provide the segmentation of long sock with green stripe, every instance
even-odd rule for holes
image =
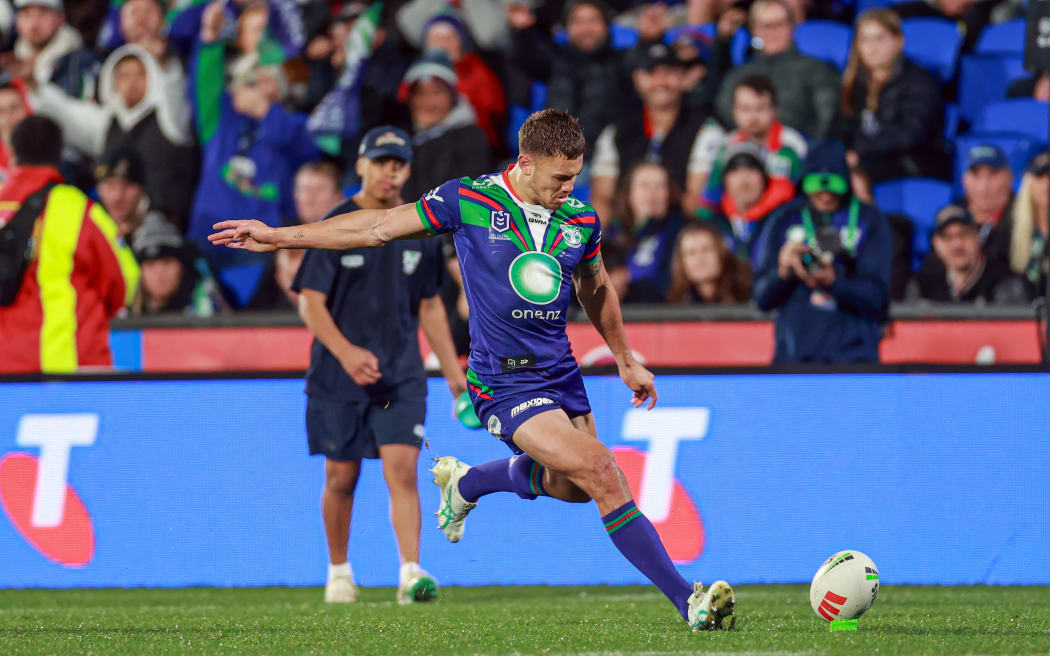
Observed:
[[[615,546],[632,564],[660,589],[676,607],[684,618],[687,618],[688,606],[688,598],[692,592],[692,587],[675,569],[653,525],[640,511],[633,500],[602,518],[607,531]]]
[[[466,501],[475,502],[482,496],[495,492],[514,492],[524,499],[533,499],[545,494],[542,483],[544,467],[525,454],[485,463],[473,467],[459,480],[459,492]]]

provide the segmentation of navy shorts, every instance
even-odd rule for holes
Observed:
[[[423,441],[426,409],[425,398],[394,399],[387,401],[333,401],[308,395],[306,414],[306,426],[310,455],[321,454],[334,461],[350,461],[379,458],[379,446],[390,444],[407,444],[418,448]]]
[[[532,369],[516,372],[497,374],[480,374],[468,369],[468,388],[477,416],[489,432],[500,439],[518,455],[523,451],[513,442],[513,436],[518,427],[529,418],[542,412],[560,408],[571,418],[591,413],[581,370],[573,357],[570,355],[548,369]]]

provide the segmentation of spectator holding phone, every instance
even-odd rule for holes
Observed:
[[[774,363],[805,362],[878,362],[878,347],[886,314],[892,254],[892,236],[886,220],[876,208],[863,203],[852,193],[844,146],[839,141],[814,144],[804,163],[800,197],[770,219],[761,236],[759,265],[754,284],[754,299],[763,311],[777,310]]]

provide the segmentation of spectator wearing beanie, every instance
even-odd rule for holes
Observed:
[[[427,54],[410,67],[402,83],[401,98],[408,103],[413,125],[413,163],[411,176],[404,188],[403,198],[409,199],[418,198],[434,187],[448,180],[464,176],[476,177],[491,170],[493,166],[491,154],[485,134],[478,125],[474,110],[458,91],[458,79],[447,57],[441,52]]]
[[[141,156],[145,169],[151,172],[146,191],[155,207],[162,210],[180,227],[185,226],[189,215],[198,165],[181,67],[176,62],[175,77],[163,72],[153,55],[138,45],[130,44],[117,49],[105,60],[99,80],[99,103],[76,100],[67,95],[56,85],[49,84],[39,87],[33,97],[39,112],[56,120],[62,127],[68,143],[92,158],[97,158],[107,150],[126,145],[133,147]],[[172,80],[180,82],[177,89]]]
[[[103,154],[95,168],[94,172],[97,182],[97,190],[100,202],[116,223],[119,236],[129,243],[133,241],[136,231],[146,222],[153,220],[167,220],[165,214],[151,206],[151,201],[146,191],[147,179],[147,170],[139,153],[132,147],[126,144],[114,147]]]
[[[844,146],[838,142],[815,143],[805,159],[799,197],[768,220],[759,243],[759,265],[755,276],[753,294],[758,307],[764,311],[776,310],[774,363],[822,362],[827,363],[878,362],[882,328],[888,308],[887,296],[892,260],[892,235],[888,224],[877,208],[864,204],[852,194]]]
[[[18,36],[15,42],[13,52],[16,62],[11,72],[36,84],[55,83],[66,93],[77,98],[92,98],[95,94],[95,85],[98,61],[90,49],[85,46],[82,36],[73,26],[67,24],[63,0],[14,0],[16,32]]]
[[[141,268],[141,284],[139,293],[131,307],[133,315],[172,313],[205,317],[229,310],[222,297],[218,286],[203,260],[195,257],[192,247],[186,243],[173,226],[162,219],[153,219],[145,223],[135,235],[132,246]]]
[[[624,91],[630,84],[626,61],[627,54],[614,50],[610,44],[608,10],[600,0],[571,0],[565,5],[564,18],[568,42],[563,46],[555,45],[548,34],[539,27],[531,9],[519,3],[508,5],[513,60],[529,75],[547,84],[547,107],[566,111],[577,117],[587,140],[586,159],[592,155],[595,141],[605,127],[615,119],[627,100]]]
[[[736,255],[752,265],[756,264],[758,236],[767,218],[778,206],[767,201],[771,189],[770,180],[765,167],[762,150],[752,142],[744,141],[730,146],[725,155],[726,161],[723,171],[724,188],[720,203],[707,206],[699,213],[702,219],[719,230],[731,251]]]
[[[401,32],[412,46],[422,49],[423,45],[419,37],[425,34],[424,25],[434,17],[448,11],[451,5],[457,6],[462,13],[463,23],[473,42],[483,50],[494,51],[505,49],[508,42],[508,27],[504,7],[505,3],[500,0],[459,0],[455,2],[444,0],[410,0],[399,9],[396,16],[397,24]]]
[[[928,72],[903,55],[903,39],[899,17],[891,9],[877,8],[866,11],[858,18],[848,66],[844,75],[839,117],[834,130],[851,151],[848,157],[868,173],[873,184],[900,177],[920,177],[947,178],[949,158],[943,138],[943,102],[938,84]]]
[[[472,105],[478,120],[478,125],[485,131],[490,147],[497,150],[503,142],[502,131],[507,115],[503,86],[491,68],[475,53],[470,51],[471,45],[466,29],[460,19],[454,13],[444,13],[431,18],[423,28],[423,52],[443,51],[452,62],[458,81],[458,91]]]
[[[835,113],[835,103],[839,93],[839,80],[834,70],[824,62],[798,52],[793,40],[794,29],[797,22],[792,6],[785,0],[758,0],[752,6],[750,12],[750,28],[755,41],[762,43],[762,47],[752,60],[731,72],[724,81],[717,101],[717,107],[721,116],[728,121],[732,119],[733,93],[742,79],[758,74],[766,76],[774,82],[779,100],[780,120],[811,138],[824,138],[831,128]]]

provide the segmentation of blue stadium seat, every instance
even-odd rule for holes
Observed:
[[[954,75],[963,39],[955,23],[942,19],[915,18],[902,21],[902,28],[905,38],[904,53],[917,63],[926,68],[943,82],[949,82]]]
[[[734,66],[740,66],[748,59],[750,54],[751,38],[749,31],[745,28],[741,28],[734,36],[730,46],[731,60]]]
[[[1025,37],[1025,19],[1017,19],[1001,23],[988,25],[982,30],[975,48],[975,54],[1009,54],[1019,57],[1023,56]]]
[[[238,309],[245,307],[254,295],[259,286],[266,265],[261,263],[251,263],[253,264],[236,265],[225,267],[218,272],[218,281],[228,296],[233,305]]]
[[[517,105],[511,105],[508,114],[507,135],[506,133],[507,142],[510,147],[513,155],[517,155],[518,139],[518,132],[521,126],[530,113],[530,109]]]
[[[624,50],[632,48],[637,45],[639,38],[638,32],[635,28],[614,22],[610,26],[610,36],[612,47],[618,50]],[[558,45],[565,45],[568,41],[567,33],[563,29],[559,29],[554,32],[553,37],[554,42]]]
[[[973,122],[973,130],[977,132],[996,133],[1012,133],[1027,136],[1045,145],[1050,139],[1050,104],[1030,99],[1016,99],[996,102],[987,105],[979,111]]]
[[[664,43],[671,46],[680,36],[695,33],[699,33],[708,39],[714,39],[716,35],[716,23],[705,23],[707,24],[683,25],[671,28],[664,34]]]
[[[985,55],[965,55],[960,60],[958,96],[961,117],[969,122],[973,122],[983,107],[987,104],[1005,100],[1007,88],[1012,81],[1027,75],[1021,56]]]
[[[802,53],[824,61],[837,68],[840,72],[844,70],[848,60],[850,44],[852,39],[852,31],[850,27],[838,22],[822,20],[810,20],[797,26],[794,37],[797,48]]]
[[[954,103],[948,103],[945,105],[944,118],[944,128],[943,133],[946,139],[952,139],[957,135],[960,121],[960,109],[958,104]]]
[[[876,204],[883,212],[907,215],[915,224],[915,233],[913,239],[913,268],[917,269],[922,260],[928,252],[930,243],[929,238],[935,223],[936,213],[951,201],[953,194],[952,184],[940,180],[919,178],[910,178],[886,182],[876,186],[873,191]]]
[[[994,144],[1003,149],[1009,160],[1014,176],[1014,183],[1015,189],[1019,185],[1021,177],[1025,168],[1033,157],[1043,149],[1046,145],[1024,135],[996,133],[972,133],[956,138],[956,154],[954,172],[954,179],[957,184],[957,189],[961,189],[961,182],[966,154],[972,147],[983,144]]]

